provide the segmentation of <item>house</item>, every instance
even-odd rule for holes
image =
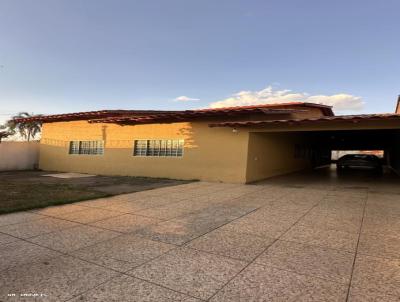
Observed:
[[[400,113],[335,116],[331,107],[312,103],[293,102],[287,103],[199,110],[170,111],[110,110],[32,117],[43,122],[39,167],[44,170],[87,173],[105,175],[122,175],[187,179],[241,183],[246,183],[329,163],[331,150],[384,150],[387,163],[396,171],[400,171]]]

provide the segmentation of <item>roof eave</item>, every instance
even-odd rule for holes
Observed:
[[[237,122],[233,122],[213,123],[209,124],[209,127],[260,127],[274,125],[294,125],[310,123],[314,123],[341,122],[345,122],[358,123],[364,121],[373,121],[380,120],[378,121],[387,120],[396,120],[400,122],[400,114],[386,114],[381,116],[377,115],[343,116],[338,116],[309,119],[303,119],[281,120],[257,121]]]
[[[248,109],[240,111],[220,111],[216,112],[212,111],[195,111],[189,110],[181,112],[174,114],[162,114],[150,116],[138,117],[112,117],[108,118],[100,119],[89,120],[90,123],[115,123],[123,125],[150,124],[163,123],[186,122],[202,120],[206,120],[210,118],[217,118],[219,117],[224,118],[239,117],[245,114],[253,114],[276,115],[283,115],[301,112],[305,112],[307,110],[289,109],[276,109],[256,108],[254,109]]]

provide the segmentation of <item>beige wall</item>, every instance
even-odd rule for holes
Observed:
[[[39,156],[39,142],[0,142],[0,171],[26,170],[37,168]]]
[[[140,125],[130,126],[122,126],[114,124],[91,124],[85,121],[47,123],[43,125],[40,158],[40,169],[54,171],[67,171],[98,174],[161,177],[180,179],[199,179],[209,181],[219,181],[241,183],[246,182],[246,166],[248,139],[248,131],[242,131],[235,133],[229,128],[209,128],[207,122]],[[158,139],[185,139],[184,154],[182,158],[166,157],[133,157],[133,143],[135,139]],[[104,155],[68,155],[69,140],[105,140],[105,150]]]
[[[310,161],[306,159],[295,158],[295,144],[303,144],[306,142],[304,137],[300,134],[292,133],[250,133],[247,171],[246,176],[247,182],[251,182],[264,179],[270,177],[289,173],[307,168],[311,166]]]

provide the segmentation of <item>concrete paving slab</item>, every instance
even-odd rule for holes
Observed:
[[[194,189],[187,191],[183,191],[173,192],[169,194],[168,193],[168,197],[174,200],[192,199],[199,198],[205,195],[211,194],[215,195],[216,198],[218,198],[218,194],[222,194],[222,192],[226,194],[223,195],[229,194],[229,191],[222,187],[218,187],[208,186],[206,187],[202,187],[195,189]]]
[[[186,293],[192,296],[202,299],[208,299],[221,288],[242,269],[247,264],[244,262],[230,259],[190,249],[181,248],[172,251],[128,273],[139,278],[164,286],[171,289]]]
[[[119,216],[110,218],[96,222],[90,224],[90,225],[106,229],[123,233],[129,233],[134,232],[147,226],[161,222],[158,219],[145,217],[132,214],[127,214]]]
[[[128,276],[121,276],[115,278],[108,282],[79,296],[69,301],[74,302],[119,302],[124,301],[147,302],[168,302],[172,301],[183,302],[200,302],[201,300],[194,298],[188,296],[166,288],[135,278]]]
[[[84,208],[86,209],[82,210],[76,212],[68,213],[61,215],[58,216],[58,218],[66,220],[85,224],[94,222],[117,216],[123,215],[123,213],[104,209],[92,208]]]
[[[16,268],[4,271],[0,275],[0,297],[7,297],[9,293],[22,294],[26,293],[41,294],[44,296],[36,298],[38,301],[55,302],[64,301],[95,287],[118,275],[118,273],[68,256],[61,256],[47,261],[29,265],[18,266]]]
[[[313,195],[313,193],[311,192],[304,193],[296,192],[292,194],[285,195],[277,199],[275,199],[279,202],[283,202],[287,204],[295,205],[299,206],[303,205],[304,206],[313,206],[321,201],[325,196],[325,194],[318,193],[318,194]]]
[[[217,205],[214,207],[208,207],[207,209],[178,218],[156,224],[142,229],[137,232],[139,234],[150,239],[164,242],[179,245],[181,245],[199,236],[209,232],[253,210],[253,208],[241,207],[232,207]]]
[[[186,218],[181,218],[163,222],[143,228],[137,231],[138,235],[149,239],[163,242],[178,245],[182,245],[187,242],[204,234],[213,230],[215,226],[206,224],[208,223],[201,221],[194,222]]]
[[[357,244],[358,237],[358,233],[353,233],[345,232],[333,229],[323,229],[316,227],[305,227],[298,225],[296,225],[285,234],[282,238],[282,240],[290,241],[323,247],[341,250],[350,252],[355,253]]]
[[[376,289],[363,288],[352,286],[350,290],[350,292],[348,302],[399,302],[400,298],[399,296],[393,296],[381,291],[377,291]]]
[[[123,235],[116,238],[96,244],[86,248],[81,249],[70,254],[81,259],[94,263],[122,272],[128,271],[142,264],[167,252],[172,249],[176,248],[177,246],[150,240],[132,235]]]
[[[387,259],[363,255],[358,254],[356,258],[352,282],[353,285],[361,288],[367,288],[379,292],[383,292],[389,295],[400,298],[400,259]]]
[[[400,259],[400,236],[396,237],[381,235],[370,234],[370,235],[364,233],[361,234],[358,248],[358,253],[363,254],[385,258]]]
[[[135,213],[138,215],[140,215],[148,217],[156,218],[162,220],[167,220],[182,216],[187,215],[197,210],[189,206],[187,207],[181,204],[182,205],[177,205],[177,203],[171,203],[173,204],[142,210]]]
[[[117,211],[124,213],[135,213],[142,210],[151,208],[164,205],[164,204],[169,203],[174,203],[174,201],[170,202],[164,199],[158,197],[156,198],[147,199],[142,200],[125,202],[126,203],[116,204],[118,203],[108,205],[103,207],[102,208],[110,210]]]
[[[203,251],[244,261],[250,262],[253,260],[269,246],[274,240],[273,238],[262,237],[250,235],[246,235],[221,229],[217,229],[194,240],[187,245],[187,247]]]
[[[0,233],[0,245],[12,242],[14,241],[18,241],[19,239],[15,237],[5,234]]]
[[[174,198],[172,198],[161,196],[142,196],[138,197],[130,194],[130,196],[124,196],[120,198],[115,197],[102,199],[103,200],[86,201],[81,203],[81,205],[94,208],[99,208],[126,213],[134,213],[146,209],[165,205],[172,204],[178,201]]]
[[[244,234],[244,236],[247,234],[263,237],[270,238],[278,238],[288,230],[293,224],[296,221],[292,218],[288,219],[279,218],[279,217],[267,219],[254,219],[248,215],[225,225],[221,229],[228,231],[236,232]]]
[[[348,286],[346,285],[317,278],[298,274],[266,266],[257,265],[253,264],[248,267],[230,282],[209,301],[215,302],[264,301],[272,302],[285,301],[301,301],[306,302],[315,301],[315,302],[322,301],[331,302],[345,301]]]
[[[109,206],[114,206],[120,205],[129,201],[125,198],[120,198],[116,199],[115,197],[110,197],[108,198],[103,198],[78,202],[75,203],[75,205],[92,208],[103,208]]]
[[[333,229],[346,232],[355,233],[359,234],[362,221],[362,216],[356,215],[348,215],[340,213],[335,212],[328,214],[329,213],[320,214],[316,212],[311,211],[302,218],[298,223],[298,225],[306,227],[310,227],[324,229]]]
[[[94,244],[103,241],[108,240],[112,238],[120,235],[119,233],[99,228],[89,226],[85,225],[81,225],[76,227],[70,228],[63,230],[42,235],[28,239],[27,240],[31,242],[60,252],[65,253],[80,249]]]
[[[54,217],[58,217],[68,213],[71,213],[83,210],[87,209],[86,208],[75,204],[66,204],[68,205],[64,205],[48,207],[42,209],[32,210],[33,213],[43,215]]]
[[[343,219],[345,218],[350,219],[356,219],[361,220],[364,214],[364,207],[365,201],[359,205],[354,206],[354,207],[346,205],[340,205],[340,202],[332,202],[328,205],[324,199],[323,201],[319,202],[317,206],[313,207],[310,211],[310,215],[330,216],[334,216],[339,217]]]
[[[387,192],[382,191],[378,193],[372,192],[371,193],[371,189],[368,195],[368,202],[371,203],[381,204],[383,203],[388,206],[400,206],[400,195],[399,193],[395,194],[391,193],[392,194],[385,193]]]
[[[221,200],[221,203],[229,205],[238,206],[248,206],[256,208],[260,208],[265,206],[267,205],[272,201],[267,198],[269,197],[260,198],[256,198],[248,197],[244,195],[235,199],[227,198]]]
[[[256,192],[254,192],[250,194],[246,194],[240,197],[239,198],[239,199],[244,200],[250,200],[248,201],[254,200],[258,200],[267,202],[275,200],[280,198],[285,195],[285,193],[278,189],[269,187],[270,188],[263,188],[260,186],[261,189]]]
[[[17,213],[13,213],[0,215],[0,226],[2,226],[20,223],[26,222],[43,218],[43,216],[28,212],[15,212]]]
[[[340,197],[344,197],[348,199],[353,198],[353,199],[360,198],[366,198],[367,196],[368,187],[362,186],[364,187],[354,186],[351,188],[341,186],[337,186],[334,191],[329,192],[329,195],[334,196]]]
[[[365,205],[366,198],[348,198],[344,196],[329,196],[321,200],[316,208],[316,210],[331,212],[332,211],[338,211],[357,214],[362,215],[363,209]]]
[[[4,245],[0,245],[0,271],[2,271],[16,267],[26,264],[31,264],[37,262],[46,261],[50,259],[62,255],[59,253],[51,250],[22,240],[18,240]]]
[[[207,194],[195,197],[188,198],[182,199],[181,203],[185,203],[194,205],[199,204],[210,204],[223,203],[225,202],[234,200],[238,198],[239,197],[232,198],[232,197],[225,194],[225,191],[218,191],[220,192]]]
[[[175,198],[170,198],[170,194],[168,193],[160,193],[157,188],[157,190],[146,191],[135,193],[126,194],[114,196],[114,198],[122,198],[128,201],[134,202],[135,201],[155,202],[159,202],[161,203],[170,202],[171,200],[175,200]],[[178,192],[180,191],[175,191]]]
[[[284,202],[285,201],[280,201],[279,204],[272,204],[262,207],[253,213],[247,216],[254,220],[264,220],[275,219],[280,218],[284,220],[290,220],[294,222],[301,218],[305,214],[311,209],[312,205],[303,206],[292,206],[292,204]]]
[[[54,174],[46,174],[41,176],[46,177],[62,178],[65,179],[78,178],[93,177],[97,175],[86,174],[78,173],[56,173]]]
[[[0,232],[4,233],[20,238],[24,239],[29,238],[40,235],[53,232],[72,227],[80,225],[77,223],[71,222],[64,220],[48,217],[50,218],[44,218],[31,221],[25,223],[21,223],[10,225],[0,227]]]
[[[371,205],[372,204],[367,204],[366,211],[365,215],[368,217],[373,216],[371,217],[378,216],[392,216],[398,219],[400,219],[400,205],[396,206],[390,205],[377,204]]]
[[[348,284],[350,281],[354,257],[354,253],[307,245],[297,243],[278,240],[261,255],[255,260],[255,263],[262,265],[274,267],[285,270],[294,272],[303,275],[307,275],[317,277],[336,282]]]
[[[370,234],[389,236],[389,237],[400,238],[400,218],[392,216],[365,216],[363,222],[361,231],[363,234],[372,235]]]

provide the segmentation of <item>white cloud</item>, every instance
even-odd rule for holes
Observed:
[[[176,98],[175,97],[174,101],[179,102],[187,102],[194,101],[198,101],[201,99],[196,98],[192,98],[185,96],[180,96]]]
[[[276,90],[271,86],[270,86],[258,91],[241,91],[234,94],[227,98],[210,104],[209,107],[213,108],[217,108],[235,106],[241,106],[261,104],[266,104],[290,102],[306,102],[322,104],[332,106],[334,110],[341,111],[351,111],[360,110],[364,107],[364,103],[361,97],[343,93],[331,95],[312,95],[302,92],[294,92],[290,90]]]

